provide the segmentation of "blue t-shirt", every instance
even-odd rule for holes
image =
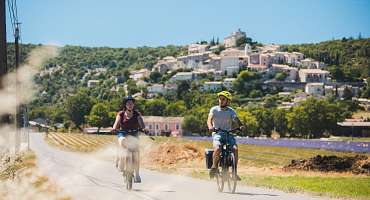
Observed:
[[[223,109],[219,106],[215,106],[210,109],[209,116],[212,116],[212,121],[213,127],[217,129],[217,128],[225,130],[230,130],[232,127],[232,121],[236,121],[237,117],[237,115],[235,111],[230,107],[227,107]]]

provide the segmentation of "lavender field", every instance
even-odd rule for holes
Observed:
[[[236,138],[238,144],[248,144],[266,146],[279,146],[286,147],[309,148],[313,148],[330,150],[350,152],[365,153],[370,153],[370,142],[363,142],[341,141],[325,141],[317,140],[295,139],[286,139],[288,138],[280,139],[276,139],[276,140],[268,138],[264,139],[246,138]],[[195,140],[212,141],[212,137],[184,137],[188,139]]]

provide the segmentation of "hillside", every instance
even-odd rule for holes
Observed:
[[[290,51],[301,52],[307,57],[313,58],[317,60],[325,63],[329,65],[329,70],[335,80],[340,81],[361,81],[362,79],[370,77],[370,38],[362,39],[350,39],[344,38],[340,40],[327,41],[314,44],[305,44],[287,45],[283,46],[283,50]]]

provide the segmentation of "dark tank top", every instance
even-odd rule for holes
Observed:
[[[126,118],[124,111],[120,111],[119,113],[120,117],[120,130],[127,131],[135,130],[140,128],[140,126],[138,118],[140,115],[141,114],[137,111],[134,111],[133,116],[129,119]]]

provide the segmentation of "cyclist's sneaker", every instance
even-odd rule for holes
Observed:
[[[141,179],[140,174],[139,176],[138,174],[134,176],[134,182],[137,183],[141,183]]]
[[[215,176],[217,172],[217,168],[211,168],[209,174],[211,179],[215,177],[213,176]]]

